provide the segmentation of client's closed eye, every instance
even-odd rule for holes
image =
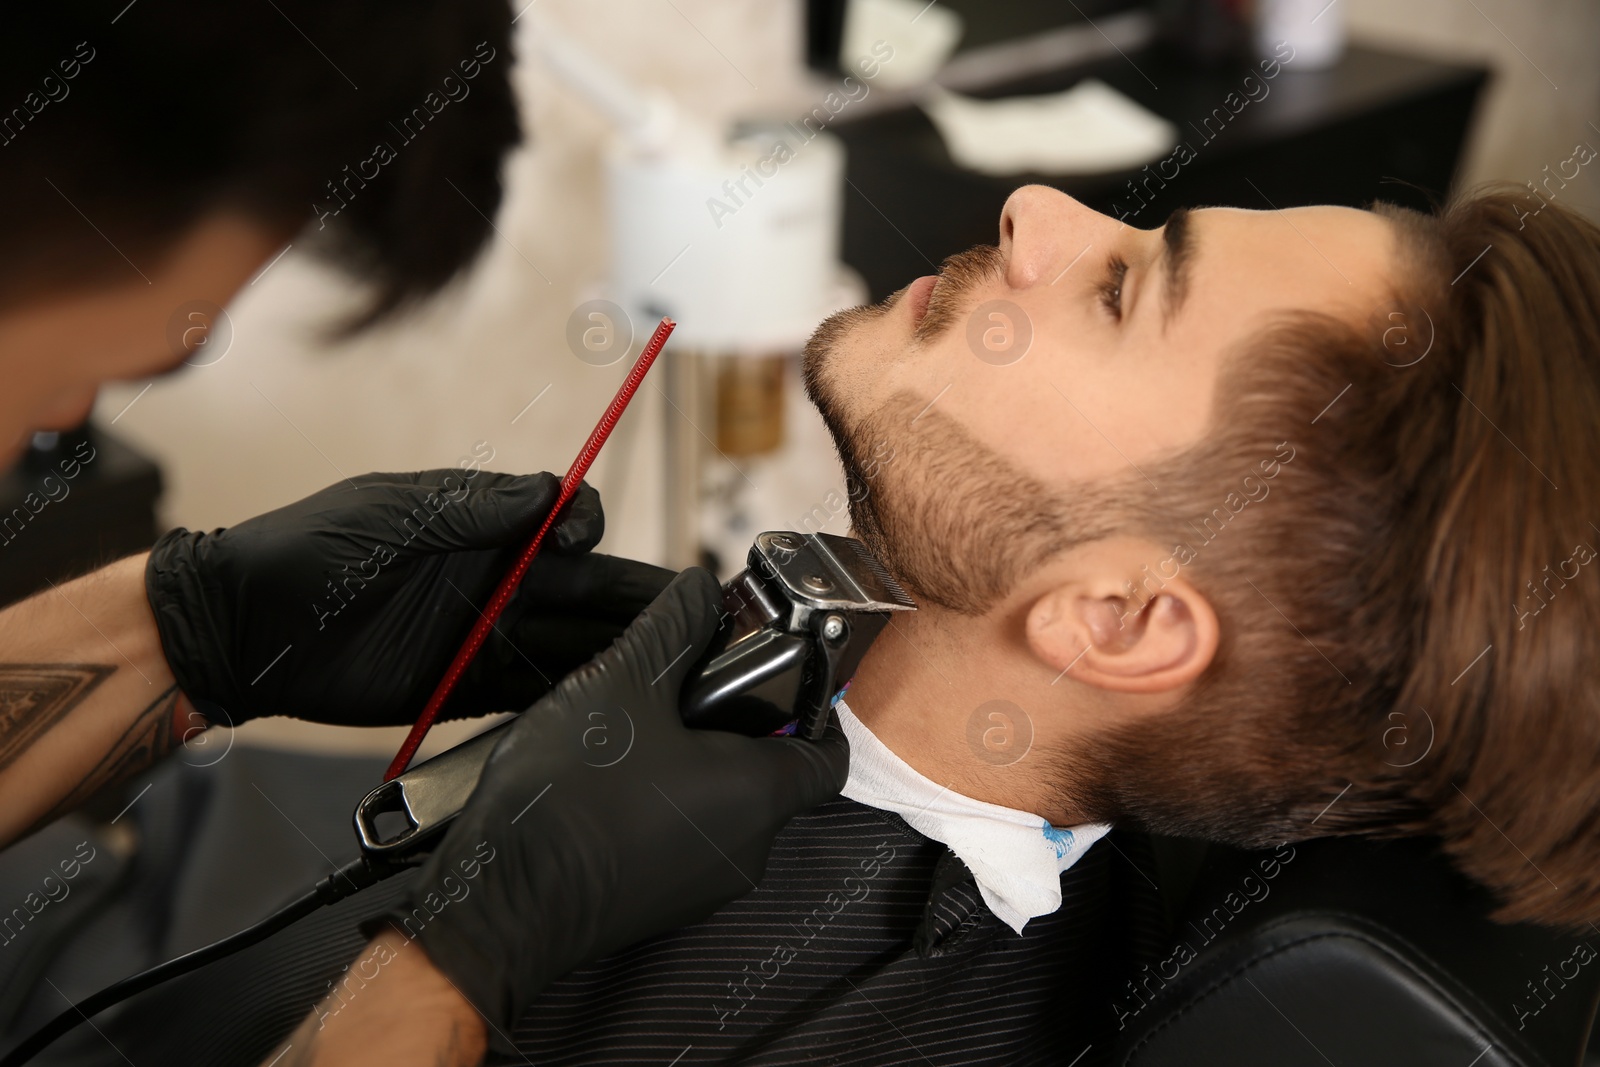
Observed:
[[[1106,278],[1098,284],[1097,288],[1102,305],[1115,320],[1120,321],[1122,317],[1122,284],[1128,270],[1128,263],[1118,254],[1112,254],[1107,261]]]

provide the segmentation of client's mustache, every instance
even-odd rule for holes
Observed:
[[[926,343],[937,337],[961,315],[968,295],[982,284],[1004,278],[1006,260],[998,247],[981,245],[947,257],[940,270],[938,282],[931,295],[925,315],[914,330],[913,338],[916,343]]]

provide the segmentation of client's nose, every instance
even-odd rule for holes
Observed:
[[[1028,185],[1017,189],[1008,198],[1002,210],[999,228],[999,247],[1006,260],[1008,285],[1018,289],[1052,282],[1092,240],[1096,221],[1105,218],[1064,193],[1043,185]]]

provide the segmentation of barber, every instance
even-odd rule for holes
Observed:
[[[502,155],[518,133],[508,76],[510,9],[497,0],[415,3],[402,19],[377,0],[222,7],[184,0],[114,12],[62,4],[30,8],[0,41],[0,98],[27,111],[0,135],[0,189],[9,210],[0,263],[0,460],[13,460],[30,432],[79,426],[105,381],[144,378],[181,365],[188,352],[170,348],[173,309],[226,301],[306,229],[336,233],[343,261],[370,283],[375,320],[444,286],[490,232]],[[715,581],[700,569],[679,575],[591,552],[604,531],[599,495],[586,487],[569,505],[489,641],[444,711],[448,718],[527,708],[498,744],[471,799],[360,960],[383,959],[356,1002],[314,1012],[279,1063],[475,1063],[487,1045],[508,1050],[515,1021],[542,987],[569,968],[706,914],[758,882],[771,841],[789,818],[843,788],[848,751],[837,733],[817,744],[686,730],[677,716],[681,683],[713,635],[721,608]],[[0,845],[11,843],[222,726],[278,714],[343,726],[393,725],[414,719],[502,571],[549,513],[558,489],[554,475],[510,476],[471,468],[360,476],[222,531],[172,530],[154,548],[0,610]],[[426,127],[351,180],[350,152],[396,138],[391,120],[423,100]],[[597,759],[592,728],[600,721],[627,755]]]

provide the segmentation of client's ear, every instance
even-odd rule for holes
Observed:
[[[1127,693],[1158,693],[1173,690],[1197,679],[1215,657],[1219,629],[1216,614],[1206,597],[1184,579],[1167,580],[1158,594],[1146,601],[1067,584],[1053,588],[1034,602],[1025,620],[1026,637],[1032,654],[1055,671],[1103,689]]]

